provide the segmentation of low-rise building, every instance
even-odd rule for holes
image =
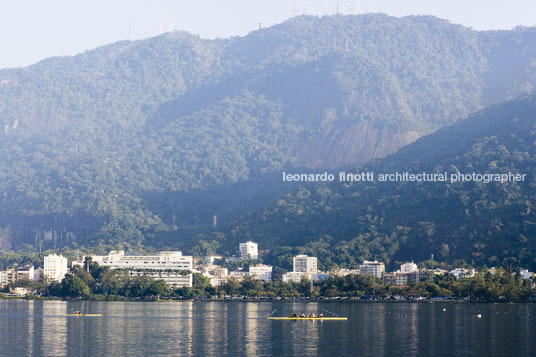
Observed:
[[[76,259],[71,262],[71,268],[73,268],[77,266],[81,268],[84,268],[84,259]]]
[[[534,272],[527,271],[529,270],[527,269],[524,269],[520,270],[520,275],[522,279],[527,280],[525,279],[530,279],[535,275]]]
[[[434,268],[436,269],[431,270],[434,276],[439,276],[444,275],[448,273],[448,270],[439,268]]]
[[[288,283],[292,282],[297,283],[301,282],[304,279],[309,279],[307,273],[303,272],[296,272],[292,271],[294,272],[288,272],[283,274],[282,279],[283,282]]]
[[[471,277],[475,276],[476,272],[475,269],[456,268],[456,269],[451,270],[448,272],[456,277],[456,279]]]
[[[44,272],[43,268],[38,268],[34,270],[34,280],[37,281],[42,281],[44,277]]]
[[[416,272],[419,270],[417,264],[416,264],[412,261],[413,262],[408,262],[401,265],[400,268],[400,272],[405,273],[409,273]]]
[[[194,269],[194,272],[200,273],[204,275],[210,275],[216,270],[221,268],[220,266],[213,264],[200,264],[202,265],[198,265],[196,269]]]
[[[343,277],[349,275],[355,275],[360,273],[358,269],[350,269],[342,268],[344,269],[340,269],[334,270],[329,272],[330,275],[337,277]]]
[[[225,258],[225,262],[230,263],[234,263],[243,261],[240,259],[242,258],[233,255],[233,256]]]
[[[236,280],[237,281],[241,281],[245,279],[249,276],[249,274],[248,272],[240,271],[230,271],[228,277]]]
[[[254,278],[256,278],[262,281],[271,281],[272,279],[272,266],[262,264],[258,264],[258,265],[249,267],[249,275]]]
[[[212,287],[215,287],[223,285],[228,282],[229,277],[227,276],[224,277],[212,276],[213,277],[209,277],[209,282]]]
[[[406,286],[408,283],[407,275],[406,273],[396,272],[389,272],[391,273],[387,273],[381,278],[386,282],[391,285],[400,286]]]
[[[13,287],[12,293],[17,296],[22,297],[28,295],[30,292],[28,288],[26,287],[15,287],[14,289]]]
[[[397,272],[385,273],[382,279],[392,285],[399,286],[406,286],[410,283],[415,281],[419,281],[425,274],[418,271],[416,272],[407,272],[395,271]]]
[[[191,287],[193,282],[192,274],[193,266],[193,258],[190,256],[183,256],[180,251],[169,251],[161,252],[151,256],[126,256],[123,251],[111,251],[108,255],[102,256],[91,256],[92,260],[102,266],[107,266],[113,269],[124,269],[128,270],[131,276],[147,276],[156,280],[162,280],[168,284],[171,288],[186,287]]]
[[[318,272],[314,274],[311,274],[310,276],[311,280],[315,282],[320,282],[326,280],[327,278],[328,280],[329,274],[325,272]]]
[[[364,262],[359,268],[360,274],[374,276],[380,279],[382,278],[383,274],[385,274],[385,266],[383,262],[379,262],[375,260],[376,261],[364,261]]]
[[[215,268],[211,269],[203,269],[203,270],[202,274],[209,279],[211,286],[215,287],[224,284],[228,281],[228,269],[226,268],[217,266],[211,264],[209,265]]]
[[[214,264],[215,261],[223,259],[224,258],[220,255],[207,255],[209,256],[205,256],[204,261],[205,264]]]
[[[24,281],[35,280],[35,270],[33,266],[29,266],[22,269],[17,269],[17,275],[16,280],[19,281]]]

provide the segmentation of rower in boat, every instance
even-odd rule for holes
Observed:
[[[309,318],[315,318],[315,316],[314,312],[311,312],[310,316],[309,314]]]
[[[286,317],[268,316],[267,319],[272,320],[310,320],[315,321],[313,320],[334,321],[345,321],[349,319],[346,317],[326,317],[319,315],[320,316],[312,317],[307,317],[303,316],[297,317]]]
[[[303,312],[300,316],[300,318],[305,318],[305,314]]]
[[[320,318],[323,318],[324,317],[323,313],[321,313],[317,316]]]
[[[297,314],[295,313],[294,313],[290,316],[293,318],[297,318]]]
[[[82,312],[78,310],[73,313],[76,315],[80,315],[81,313]]]

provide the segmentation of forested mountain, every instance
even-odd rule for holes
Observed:
[[[141,41],[123,41],[70,57],[52,58],[26,68],[0,70],[0,247],[16,247],[24,243],[54,247],[68,244],[177,242],[188,239],[207,228],[216,214],[222,224],[260,208],[294,188],[280,183],[279,174],[283,169],[301,167],[305,169],[335,168],[358,164],[393,153],[401,147],[480,108],[532,91],[536,82],[536,28],[520,28],[510,31],[479,32],[432,17],[393,18],[379,13],[359,16],[297,17],[277,26],[252,32],[247,36],[221,40],[205,40],[180,31]]]
[[[536,268],[536,176],[536,94],[488,108],[452,125],[420,139],[387,158],[356,168],[353,172],[375,172],[375,182],[333,182],[318,184],[305,184],[293,192],[283,196],[274,204],[257,213],[244,217],[219,237],[204,236],[204,247],[220,246],[232,248],[240,241],[253,238],[269,251],[268,258],[282,265],[288,264],[290,256],[299,251],[319,256],[325,268],[334,263],[341,265],[355,265],[365,259],[377,259],[390,263],[407,260],[424,261],[434,254],[437,260],[451,263],[461,259],[475,266],[508,264]],[[380,173],[426,173],[471,174],[527,174],[523,182],[379,182]]]

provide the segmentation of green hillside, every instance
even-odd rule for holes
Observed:
[[[352,170],[352,172],[374,172],[377,178],[374,182],[306,184],[259,212],[245,217],[225,231],[225,243],[219,242],[220,246],[232,248],[240,241],[252,238],[269,251],[268,259],[284,265],[290,255],[299,251],[317,255],[325,268],[334,263],[341,265],[353,265],[365,259],[377,259],[390,263],[409,260],[424,261],[433,254],[437,260],[451,262],[462,260],[475,266],[508,264],[536,268],[536,216],[534,209],[536,192],[536,94],[488,108],[466,119],[418,140],[389,157]],[[379,174],[396,172],[466,174],[526,174],[524,182],[379,182]]]
[[[536,79],[536,29],[522,27],[511,31],[479,32],[432,17],[393,18],[379,13],[359,16],[297,17],[282,24],[231,39],[205,40],[180,31],[141,41],[123,41],[70,57],[52,58],[23,69],[0,69],[0,248],[15,248],[25,243],[37,246],[41,240],[46,248],[71,244],[122,243],[178,244],[207,229],[217,214],[221,226],[272,202],[278,195],[290,192],[294,187],[281,185],[277,178],[282,169],[303,167],[310,170],[351,166],[389,155],[405,145],[491,103],[502,101],[533,90]]]

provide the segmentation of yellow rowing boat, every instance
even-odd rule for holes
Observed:
[[[85,314],[81,313],[79,314],[67,314],[67,316],[74,316],[91,317],[100,317],[103,315],[101,314]]]
[[[344,321],[348,319],[347,317],[267,317],[267,319],[276,320],[327,320]]]

